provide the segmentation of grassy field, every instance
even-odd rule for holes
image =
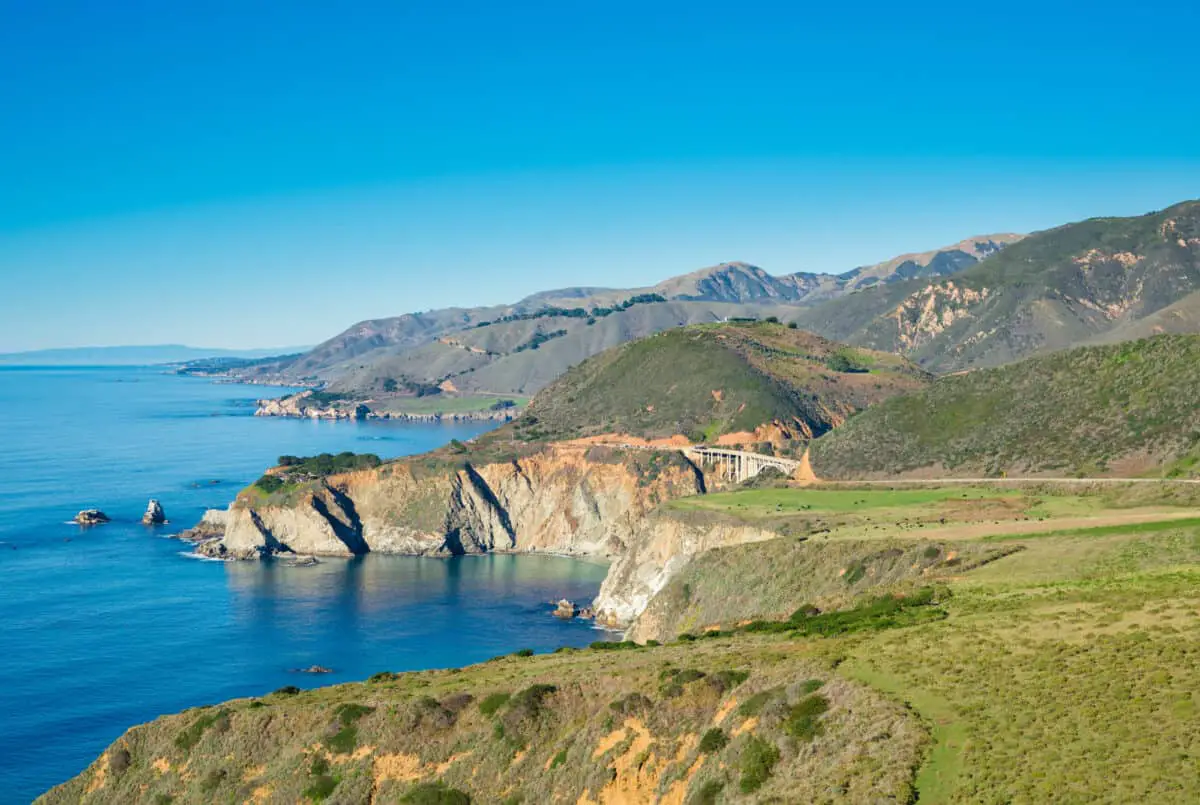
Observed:
[[[950,546],[917,529],[874,546],[832,533],[799,542],[789,538],[709,552],[676,580],[688,585],[694,622],[710,619],[721,605],[728,608],[727,630],[744,615],[735,586],[742,586],[768,610],[778,611],[839,588],[831,579],[846,579],[856,562],[876,562],[876,590],[900,591],[931,582],[948,586],[947,617],[906,628],[861,633],[807,643],[815,655],[836,663],[838,672],[904,702],[924,719],[934,743],[914,781],[921,803],[1112,802],[1190,803],[1200,801],[1200,507],[1165,488],[1047,496],[1001,491],[997,499],[985,489],[970,490],[972,504],[985,508],[996,500],[1044,518],[1034,534],[996,534],[1009,524],[1001,520]],[[777,506],[810,505],[824,513],[857,517],[901,513],[911,520],[943,516],[959,489],[894,491],[778,490],[735,492],[709,502],[726,513],[772,523]],[[1085,517],[1098,522],[1137,515],[1147,518],[1138,522],[1065,528],[1055,526]],[[937,560],[950,550],[967,561],[955,568]],[[843,594],[854,595],[863,581],[842,582]],[[987,547],[1013,550],[988,557]]]

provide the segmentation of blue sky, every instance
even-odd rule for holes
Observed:
[[[1200,195],[1200,105],[1194,101],[1194,35],[1200,16],[1193,4],[1033,4],[860,3],[848,6],[753,2],[433,2],[77,3],[0,1],[0,351],[72,345],[180,342],[231,347],[316,343],[358,320],[435,307],[505,302],[544,288],[581,284],[636,286],[724,260],[749,260],[775,273],[847,268],[989,231],[1027,231],[1093,215],[1137,214]]]

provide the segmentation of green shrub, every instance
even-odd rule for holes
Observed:
[[[483,715],[490,717],[494,714],[509,701],[511,694],[506,692],[499,692],[488,695],[479,704],[479,709]]]
[[[176,747],[184,751],[188,751],[198,743],[206,730],[215,726],[219,731],[223,731],[229,727],[229,720],[228,715],[223,709],[211,712],[206,712],[199,717],[186,729],[177,736],[174,742]]]
[[[641,645],[633,641],[596,641],[590,644],[590,648],[596,650],[629,650],[642,648]]]
[[[388,671],[375,673],[367,679],[369,683],[381,683],[396,680],[399,676],[399,674]]]
[[[555,768],[565,763],[567,759],[567,750],[564,748],[557,753],[551,761],[550,768]]]
[[[273,695],[295,695],[301,692],[298,687],[289,685],[280,688],[273,692]]]
[[[719,728],[711,728],[704,733],[699,744],[699,751],[703,753],[709,754],[720,751],[728,744],[728,739],[724,731]]]
[[[272,474],[265,474],[256,481],[253,485],[267,494],[272,494],[282,489],[286,484],[279,476]]]
[[[829,702],[826,698],[820,695],[812,695],[803,699],[791,708],[783,727],[787,733],[798,740],[810,741],[822,731],[820,716],[828,710]]]
[[[316,777],[309,786],[304,790],[303,795],[310,800],[317,802],[323,801],[332,795],[339,782],[336,778],[327,774],[323,774]]]
[[[522,658],[528,657],[532,657],[534,653],[533,649],[529,648],[524,648],[514,652],[514,656]]]
[[[705,782],[689,800],[689,805],[716,805],[719,796],[724,787],[724,782],[716,780],[710,780]]]
[[[815,679],[810,679],[800,684],[800,693],[806,695],[812,693],[821,688],[824,684],[823,680]]]
[[[739,706],[738,711],[739,715],[746,717],[750,717],[759,715],[770,701],[779,697],[782,695],[782,689],[777,687],[755,693],[747,699]]]
[[[421,783],[413,787],[399,801],[413,805],[470,805],[470,797],[463,791],[447,787],[442,781],[428,783]]]
[[[771,775],[774,767],[780,759],[780,753],[777,747],[773,744],[756,735],[752,735],[742,750],[739,763],[741,774],[739,786],[743,793],[752,793],[758,790]]]
[[[345,703],[338,706],[335,710],[335,714],[342,728],[327,740],[327,745],[330,750],[338,754],[346,754],[351,753],[357,748],[357,731],[356,722],[366,715],[374,711],[374,708],[354,703]]]

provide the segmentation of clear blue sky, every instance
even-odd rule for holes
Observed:
[[[87,344],[183,343],[236,347],[316,343],[360,319],[457,304],[501,303],[541,289],[578,284],[637,286],[723,260],[749,260],[775,273],[847,268],[989,231],[1033,230],[1092,215],[1140,213],[1200,194],[1200,104],[1195,97],[1196,3],[939,3],[655,2],[300,2],[110,3],[0,0],[0,351]]]

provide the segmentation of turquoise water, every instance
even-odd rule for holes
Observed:
[[[185,545],[166,536],[194,523],[206,508],[223,506],[279,455],[354,450],[389,457],[418,452],[486,430],[484,425],[319,422],[251,417],[254,397],[283,391],[165,375],[155,369],[0,369],[0,781],[0,803],[22,803],[80,771],[127,727],[182,708],[294,686],[308,687],[364,678],[375,672],[467,664],[525,647],[541,651],[598,639],[586,623],[555,620],[547,601],[563,596],[585,601],[596,594],[605,568],[556,557],[469,556],[450,560],[372,556],[297,569],[280,562],[224,563],[185,558]],[[160,499],[172,524],[150,529],[137,522],[149,497]],[[115,522],[88,530],[68,523],[75,511],[101,507]],[[332,675],[309,675],[294,670],[316,664],[333,669]]]

